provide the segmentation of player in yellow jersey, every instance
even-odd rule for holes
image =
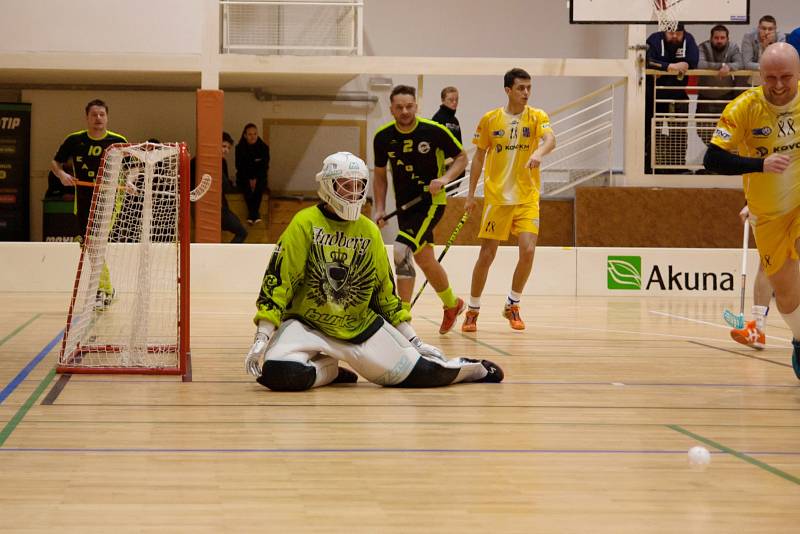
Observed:
[[[726,107],[719,121],[704,160],[707,169],[723,174],[743,174],[744,190],[762,266],[775,292],[777,308],[794,334],[792,362],[795,374],[800,380],[800,271],[797,264],[800,254],[800,57],[793,47],[785,43],[776,43],[769,46],[762,55],[760,62],[762,85],[744,92]]]
[[[474,135],[473,142],[476,146],[476,152],[471,165],[470,180],[466,209],[471,212],[476,207],[475,190],[485,161],[484,205],[479,236],[481,243],[480,253],[473,270],[469,306],[462,328],[464,332],[476,332],[481,295],[484,289],[489,269],[495,257],[498,245],[512,233],[518,236],[519,255],[503,314],[514,330],[526,328],[520,316],[519,302],[532,268],[539,227],[540,167],[543,157],[554,149],[556,141],[546,112],[526,105],[531,93],[531,77],[525,70],[515,68],[504,74],[504,87],[508,98],[507,105],[490,111],[483,116]]]

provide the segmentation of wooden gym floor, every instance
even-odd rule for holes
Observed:
[[[521,304],[528,330],[514,333],[499,315],[502,296],[485,297],[477,335],[438,335],[439,308],[432,294],[420,300],[414,324],[424,339],[451,354],[493,359],[506,370],[503,384],[467,384],[431,390],[385,390],[365,382],[298,393],[271,393],[243,373],[242,361],[252,338],[253,295],[196,294],[192,307],[193,383],[170,377],[108,376],[55,377],[52,371],[65,318],[66,294],[0,294],[0,530],[23,532],[557,532],[624,533],[797,532],[800,521],[800,384],[791,371],[789,333],[776,312],[769,318],[767,351],[757,352],[731,342],[720,312],[734,300],[705,299],[526,297]],[[704,471],[689,469],[687,449],[700,444],[712,451],[711,465]]]

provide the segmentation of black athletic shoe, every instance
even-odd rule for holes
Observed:
[[[793,339],[792,342],[793,347],[792,360],[792,366],[795,374],[798,379],[800,379],[800,341]]]
[[[342,367],[338,367],[338,376],[331,382],[332,384],[343,383],[356,383],[358,380],[358,375],[354,372],[348,369]]]
[[[487,371],[487,375],[483,378],[475,381],[476,382],[480,382],[497,383],[501,382],[504,378],[504,373],[502,369],[495,363],[491,361],[483,359],[485,360],[480,360],[480,362]]]

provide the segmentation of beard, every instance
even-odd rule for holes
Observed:
[[[713,50],[717,52],[721,52],[725,50],[727,48],[728,44],[726,43],[722,45],[718,45],[713,43],[711,45]]]

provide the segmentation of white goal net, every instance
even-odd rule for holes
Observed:
[[[113,145],[106,150],[94,190],[88,226],[79,263],[58,366],[59,372],[101,372],[185,374],[188,355],[188,260],[189,232],[188,152],[184,144],[173,143],[161,144],[144,143],[135,145]]]

